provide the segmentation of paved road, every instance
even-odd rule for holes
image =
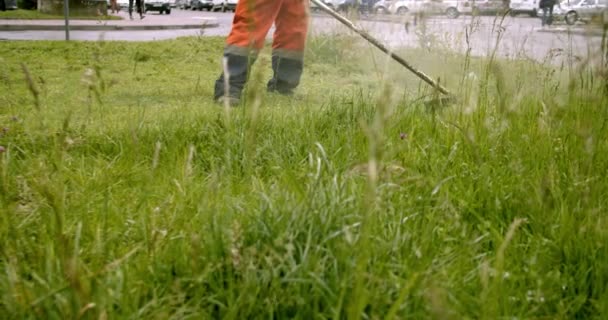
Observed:
[[[539,19],[526,17],[508,17],[501,21],[495,17],[476,17],[466,16],[456,19],[438,18],[426,20],[414,26],[413,21],[405,21],[401,23],[363,21],[359,24],[367,31],[391,47],[411,47],[440,48],[465,53],[469,47],[473,55],[480,56],[488,56],[496,49],[496,55],[504,57],[521,58],[542,61],[549,59],[554,63],[560,63],[572,56],[585,57],[591,52],[599,52],[601,38],[596,36],[589,36],[564,32],[546,32],[567,28],[558,25],[550,29],[541,29]],[[313,23],[313,32],[336,32],[328,30],[336,30],[341,33],[345,28],[339,23],[330,19],[318,18]]]
[[[428,19],[421,23],[414,24],[413,20],[404,20],[399,23],[371,21],[359,21],[362,27],[392,47],[442,47],[461,52],[467,51],[466,37],[468,33],[469,45],[474,55],[488,55],[495,46],[497,37],[502,37],[496,54],[502,56],[528,58],[536,60],[544,60],[551,56],[557,56],[553,62],[561,62],[566,54],[585,56],[599,48],[600,38],[580,35],[569,35],[565,33],[551,33],[539,32],[541,22],[536,18],[518,17],[508,17],[501,23],[493,17],[483,17],[475,19],[464,16],[457,19],[438,18]],[[169,39],[178,37],[200,35],[202,30],[191,29],[185,30],[133,31],[71,31],[71,38],[75,40],[86,40],[95,41],[101,39],[109,40],[144,41]],[[219,27],[205,30],[202,34],[206,36],[225,36],[229,33],[233,14],[217,12],[216,13],[182,10],[173,10],[171,15],[150,14],[140,23],[164,23],[194,21],[212,17],[219,23]],[[0,32],[0,39],[21,40],[62,40],[65,33],[58,31],[22,31],[20,32]],[[325,34],[348,33],[347,29],[327,16],[313,16],[311,30],[313,34]]]

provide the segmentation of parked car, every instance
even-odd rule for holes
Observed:
[[[509,0],[464,0],[469,4],[472,9],[472,13],[476,15],[481,15],[494,14],[506,12],[509,8],[508,4]]]
[[[213,6],[211,10],[211,11],[215,11],[220,10],[224,12],[228,11],[229,10],[234,12],[236,10],[236,6],[238,2],[238,0],[213,0]]]
[[[324,0],[323,2],[329,7],[336,11],[348,0]]]
[[[0,0],[0,11],[5,11],[9,10],[9,11],[18,9],[17,1],[13,0]]]
[[[602,19],[604,15],[608,15],[608,0],[570,0],[572,1],[565,0],[554,7],[553,16],[554,20],[563,20],[569,25],[574,25],[577,21],[588,22],[596,18]],[[538,9],[538,15],[542,17],[542,10]]]
[[[344,3],[349,0],[322,0],[323,3],[330,8],[336,11],[338,11],[338,8]],[[313,3],[311,1],[310,6],[311,11],[315,12],[319,12],[321,11],[319,7],[318,7]]]
[[[510,0],[509,7],[511,11],[511,15],[514,16],[520,14],[526,14],[532,17],[536,17],[539,5],[539,1],[535,0]]]
[[[214,5],[213,0],[191,0],[190,4],[190,8],[193,10],[204,10],[210,11],[213,9]]]
[[[344,0],[337,3],[337,11],[347,12],[347,11],[355,9],[363,13],[371,13],[375,5],[380,0]]]
[[[400,0],[395,2],[394,2],[390,8],[390,11],[396,14],[400,15],[404,15],[410,13],[420,13],[433,14],[444,13],[445,9],[443,6],[442,1],[418,0]]]
[[[159,12],[160,14],[167,13],[165,14],[169,14],[171,13],[171,9],[170,4],[168,0],[149,0],[144,2],[144,10],[145,12],[154,11]]]
[[[395,0],[381,0],[376,2],[373,6],[372,11],[377,14],[389,14],[393,13],[390,10],[391,6]]]
[[[176,0],[177,6],[177,8],[182,9],[189,9],[191,6],[191,0]]]
[[[463,14],[471,13],[472,7],[462,0],[381,0],[374,4],[373,11],[377,14],[397,14],[418,13],[423,12],[427,14],[438,14],[445,15],[450,18],[456,18]]]
[[[466,6],[467,2],[462,0],[442,0],[438,5],[440,12],[444,14],[449,18],[455,19],[456,18],[463,14],[472,14],[472,6]]]

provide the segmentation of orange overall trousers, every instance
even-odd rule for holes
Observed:
[[[221,74],[215,85],[215,99],[228,95],[234,98],[239,98],[246,83],[248,70],[259,52],[263,48],[266,37],[273,24],[275,25],[272,47],[272,59],[273,77],[268,83],[267,87],[269,91],[274,91],[284,94],[290,94],[299,84],[303,68],[303,59],[308,27],[308,0],[239,0],[233,22],[231,31],[226,41],[224,56],[227,60],[227,68],[229,83],[229,88],[225,88],[225,73]]]

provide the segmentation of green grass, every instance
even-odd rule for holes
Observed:
[[[18,9],[16,10],[0,11],[0,20],[3,19],[12,20],[10,19],[29,20],[63,20],[65,16],[61,15],[57,15],[42,13],[36,10],[28,10]],[[122,20],[122,18],[118,16],[107,15],[101,16],[92,16],[70,15],[70,19],[75,20]]]
[[[0,158],[0,313],[9,319],[122,318],[163,319],[251,318],[488,319],[604,319],[608,313],[608,157],[607,98],[600,88],[602,73],[588,65],[571,73],[534,62],[475,59],[442,52],[406,51],[402,53],[459,95],[460,103],[440,110],[426,108],[417,98],[429,94],[427,87],[368,47],[359,45],[347,38],[311,38],[304,77],[295,99],[266,93],[262,88],[269,73],[268,52],[260,57],[253,72],[245,107],[226,110],[211,101],[213,82],[219,73],[222,39],[189,38],[151,43],[3,42],[0,51],[0,127],[5,127],[0,143],[5,149]],[[20,63],[28,69],[29,82]]]

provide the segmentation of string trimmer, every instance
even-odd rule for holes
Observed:
[[[437,99],[434,102],[442,103],[447,100],[452,101],[454,98],[452,94],[444,87],[435,81],[423,72],[414,67],[403,58],[390,50],[383,44],[365,31],[358,27],[352,22],[329,7],[320,0],[311,0],[311,2],[353,31],[375,46],[394,60],[403,66],[422,80],[447,97]]]

